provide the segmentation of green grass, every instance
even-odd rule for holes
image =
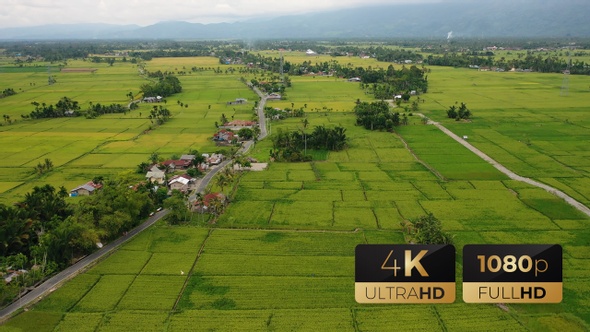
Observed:
[[[193,223],[207,227],[155,225],[99,264],[63,286],[28,311],[11,320],[0,329],[71,330],[79,321],[88,320],[84,327],[93,330],[256,330],[357,330],[361,331],[408,330],[587,330],[590,319],[587,217],[543,190],[510,179],[435,128],[412,118],[409,126],[397,127],[397,133],[371,132],[355,125],[350,112],[356,99],[371,100],[355,84],[319,77],[294,77],[287,100],[268,104],[277,107],[307,107],[309,125],[345,125],[350,148],[339,152],[313,151],[314,163],[271,163],[267,172],[245,172],[226,212],[211,226],[198,219]],[[587,83],[583,77],[570,76],[570,97],[559,97],[562,75],[527,73],[488,73],[435,66],[429,74],[430,92],[421,96],[420,111],[444,125],[514,171],[556,187],[586,204],[590,202],[587,99]],[[130,114],[97,119],[63,119],[28,121],[0,127],[0,142],[7,148],[0,153],[0,201],[18,200],[34,183],[74,184],[101,172],[112,174],[134,166],[155,150],[164,155],[179,154],[190,148],[213,152],[216,148],[208,139],[222,113],[249,119],[251,107],[226,107],[225,102],[240,97],[257,99],[234,75],[217,75],[207,71],[180,77],[186,90],[168,101],[174,120],[142,136],[150,121],[138,115],[145,107]],[[455,304],[440,306],[367,306],[354,303],[354,247],[362,243],[404,243],[400,222],[420,216],[432,211],[441,221],[443,229],[456,236],[458,292]],[[496,306],[461,303],[460,253],[465,244],[519,244],[560,243],[564,249],[564,300],[561,304],[533,305],[510,305],[508,313]],[[11,109],[11,118],[19,118],[33,98],[60,98],[56,87],[83,87],[77,95],[84,104],[97,98],[124,100],[123,91],[137,88],[142,81],[131,66],[115,68],[100,67],[96,74],[58,74],[58,85],[27,88],[27,79],[20,84],[26,92],[0,101],[0,109]],[[184,66],[218,66],[214,58],[179,58],[148,61],[149,70],[171,70]],[[456,122],[445,118],[445,109],[457,102],[466,102],[474,115],[471,122]],[[36,162],[48,156],[58,165],[56,171],[41,179],[27,172]],[[300,124],[300,118],[273,122],[273,129],[296,130]],[[252,155],[267,161],[270,141],[258,142]],[[358,65],[383,65],[371,60],[346,58]],[[300,54],[288,53],[288,60],[310,60]],[[20,73],[7,73],[16,88]],[[40,80],[44,73],[26,73]],[[181,109],[176,99],[191,105]],[[331,57],[320,57],[314,61],[328,61]],[[102,85],[118,80],[111,88]],[[44,322],[40,329],[33,321]]]
[[[10,116],[14,123],[0,125],[0,143],[5,147],[0,154],[0,166],[18,174],[5,178],[0,178],[0,202],[12,203],[24,198],[24,194],[37,185],[51,184],[57,187],[64,185],[68,190],[88,181],[100,170],[100,175],[106,176],[113,175],[124,169],[133,169],[153,152],[157,152],[166,159],[173,154],[182,154],[193,148],[205,152],[213,152],[218,149],[210,138],[215,130],[214,123],[219,120],[222,113],[241,119],[252,118],[251,106],[228,107],[225,102],[243,97],[254,101],[255,95],[236,76],[214,74],[212,70],[179,77],[186,91],[170,98],[165,106],[171,110],[173,117],[166,125],[145,133],[151,124],[148,118],[150,105],[141,104],[139,109],[125,114],[106,115],[97,119],[67,118],[44,120],[22,120],[21,115],[29,114],[33,110],[32,101],[54,104],[65,95],[78,101],[84,110],[90,102],[103,104],[118,103],[125,104],[129,102],[125,94],[129,91],[137,93],[140,85],[146,82],[137,72],[134,64],[118,62],[111,67],[105,64],[90,64],[79,61],[68,61],[68,67],[90,67],[99,69],[94,73],[69,73],[53,71],[58,83],[47,86],[47,67],[43,66],[43,72],[36,72],[35,67],[2,71],[3,81],[17,91],[16,95],[0,100],[0,112]],[[202,66],[213,63],[214,58],[178,58],[171,62],[164,59],[157,59],[148,63],[148,70],[173,70],[172,66]],[[33,167],[46,158],[51,159],[57,168],[52,173],[58,174],[77,168],[78,177],[65,179],[51,175],[40,178],[32,174]],[[178,106],[177,99],[190,106],[186,108]]]

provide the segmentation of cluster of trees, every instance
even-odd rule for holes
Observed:
[[[381,69],[373,70],[369,68],[360,76],[361,80],[361,88],[374,95],[376,99],[392,99],[394,95],[401,93],[409,98],[409,92],[413,90],[417,92],[425,93],[428,89],[428,77],[426,74],[428,69],[415,66],[408,68],[404,66],[399,70],[395,70],[391,64],[386,70]]]
[[[253,139],[256,135],[256,131],[250,128],[242,128],[240,129],[239,129],[237,134],[241,140],[249,140]]]
[[[459,107],[453,105],[448,108],[447,113],[448,118],[451,118],[457,120],[455,121],[459,121],[463,119],[469,119],[471,115],[471,111],[467,108],[466,104],[462,102]]]
[[[120,104],[101,105],[100,103],[93,104],[91,103],[85,113],[85,118],[95,118],[101,115],[106,114],[117,113],[121,113],[126,114],[129,110],[127,107]],[[133,102],[131,105],[135,105]]]
[[[44,103],[39,104],[39,103],[35,101],[31,103],[35,108],[28,117],[35,119],[48,118],[54,118],[68,116],[76,116],[80,115],[80,107],[78,102],[68,97],[63,97],[54,105],[52,104],[48,105]]]
[[[154,105],[152,109],[150,110],[150,114],[148,117],[152,123],[156,122],[156,124],[160,125],[168,121],[172,114],[171,113],[168,109],[160,105],[158,106]]]
[[[14,95],[17,93],[11,88],[5,88],[0,94],[0,98],[3,98]]]
[[[283,110],[267,106],[264,107],[264,109],[265,117],[273,119],[273,118],[277,118],[282,119],[290,117],[304,117],[305,113],[304,108],[308,105],[304,105],[306,106],[298,108],[286,108]]]
[[[45,103],[39,103],[35,101],[31,103],[36,108],[27,116],[23,115],[22,118],[31,118],[35,119],[48,118],[53,118],[69,116],[79,116],[84,114],[86,118],[95,118],[103,114],[118,113],[126,113],[130,109],[123,105],[114,103],[109,105],[103,105],[99,103],[94,104],[90,102],[89,108],[82,112],[78,102],[68,97],[63,97],[54,105],[52,104],[48,105]],[[169,116],[169,112],[163,112]],[[132,103],[135,107],[137,106]]]
[[[35,166],[34,171],[39,175],[40,175],[44,174],[53,170],[54,165],[52,161],[48,158],[46,158],[43,163],[40,162]]]
[[[10,115],[4,114],[3,117],[4,121],[9,124],[13,122],[12,121],[10,117]]]
[[[94,56],[91,58],[91,62],[98,63],[105,62],[109,64],[112,67],[116,60],[114,57],[104,57]],[[123,58],[123,62],[127,62],[126,58]]]
[[[148,73],[148,76],[157,79],[157,82],[153,83],[148,83],[141,85],[140,89],[145,97],[152,96],[158,96],[167,97],[182,91],[182,87],[179,79],[175,76],[170,74],[166,75],[160,71],[152,73]]]
[[[274,77],[269,81],[260,81],[255,78],[250,81],[251,85],[256,87],[260,89],[261,91],[269,93],[279,93],[284,95],[286,87],[290,86],[290,80],[288,81],[289,85],[285,84],[279,77]]]
[[[555,55],[548,55],[544,57],[540,54],[535,54],[529,50],[526,55],[520,54],[516,58],[508,60],[504,57],[496,58],[489,52],[484,54],[475,52],[450,53],[446,53],[440,56],[429,55],[425,62],[431,65],[461,67],[477,66],[496,67],[505,70],[511,70],[512,68],[521,69],[529,69],[536,72],[549,73],[560,73],[567,69],[569,60]],[[576,59],[569,64],[569,69],[571,74],[575,74],[586,75],[590,74],[590,64]]]
[[[192,43],[189,47],[192,49],[160,49],[144,51],[138,51],[130,52],[129,55],[142,60],[148,61],[154,58],[169,57],[189,57],[210,56],[215,53],[215,51],[219,49],[216,47],[223,47],[220,41],[220,45],[214,46],[200,45],[196,43]],[[183,46],[177,46],[180,48]]]
[[[10,55],[19,54],[23,56],[34,57],[42,57],[45,61],[54,62],[70,59],[85,59],[94,54],[113,54],[115,50],[130,50],[127,55],[144,60],[150,60],[157,57],[178,57],[209,56],[223,52],[225,49],[238,50],[246,48],[245,44],[241,42],[231,41],[210,41],[188,42],[163,40],[157,41],[112,41],[66,41],[62,42],[50,41],[18,42],[12,42],[8,41],[0,43],[0,49],[5,49],[5,53]]]
[[[441,222],[431,213],[426,214],[428,215],[421,216],[415,219],[403,221],[401,225],[409,243],[417,244],[453,244],[454,237],[448,233],[443,231]]]
[[[362,87],[369,92],[374,94],[377,99],[391,99],[394,94],[414,90],[418,92],[427,92],[428,86],[427,74],[427,69],[418,67],[414,65],[409,67],[403,66],[398,71],[391,64],[387,69],[367,67],[367,68],[361,66],[355,67],[351,64],[342,64],[335,60],[314,63],[310,60],[299,64],[293,64],[288,61],[283,61],[283,71],[291,75],[302,75],[310,73],[323,73],[346,78],[359,77],[363,83]],[[255,63],[259,68],[273,72],[280,73],[281,61],[279,58],[266,57],[259,54],[255,54],[249,53],[245,61]],[[268,91],[274,91],[278,92],[283,85],[279,84],[278,80],[266,82],[266,86],[256,79],[252,79],[251,83],[256,86],[263,87]]]
[[[356,120],[356,124],[370,130],[382,130],[393,131],[393,127],[400,125],[400,113],[391,111],[388,103],[384,101],[371,102],[373,103],[363,102],[358,102],[353,110],[357,118]]]
[[[350,45],[332,47],[328,47],[324,44],[304,42],[289,41],[285,43],[281,42],[277,43],[273,42],[258,42],[257,48],[262,50],[269,49],[277,49],[281,48],[302,51],[309,49],[313,49],[319,54],[327,54],[334,57],[345,56],[369,56],[383,62],[395,62],[399,63],[408,60],[415,62],[423,61],[422,55],[413,51],[399,48],[397,49],[378,46],[361,47]],[[275,71],[280,64],[280,59],[276,58],[265,58],[260,55],[239,50],[226,50],[218,55],[220,59],[220,63],[225,64],[225,59],[239,59],[245,63],[261,64],[260,68]],[[292,74],[296,74],[297,66],[285,61],[284,64],[284,71]],[[259,62],[264,58],[264,63]]]
[[[122,179],[104,181],[102,189],[93,195],[80,199],[79,204],[68,204],[65,199],[69,195],[65,188],[56,189],[49,185],[34,188],[32,192],[26,194],[24,200],[11,206],[0,204],[0,270],[23,269],[30,272],[7,285],[0,283],[3,304],[9,301],[25,287],[31,286],[40,280],[68,266],[79,258],[98,249],[99,243],[111,241],[136,226],[154,210],[167,195],[162,196],[147,183],[139,186],[135,189],[130,188],[130,182]],[[95,181],[103,181],[99,176]]]
[[[347,144],[346,129],[339,126],[332,128],[328,128],[323,125],[314,127],[313,132],[308,134],[303,130],[299,131],[287,132],[280,130],[272,137],[273,147],[270,152],[270,156],[276,161],[286,161],[290,162],[303,161],[311,161],[311,156],[306,154],[306,149],[320,150],[339,151],[345,148]]]

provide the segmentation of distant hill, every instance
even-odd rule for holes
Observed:
[[[0,39],[166,39],[248,39],[303,38],[446,38],[448,32],[452,31],[455,37],[590,37],[590,0],[494,0],[483,2],[457,0],[453,2],[444,2],[432,4],[412,4],[366,7],[301,15],[287,16],[232,23],[204,24],[170,21],[143,27],[132,25],[123,26],[99,24],[65,25],[52,25],[37,27],[0,29]]]
[[[90,23],[88,24],[58,24],[18,28],[8,28],[0,29],[0,40],[19,39],[99,39],[108,38],[111,34],[116,39],[118,34],[140,29],[141,27],[137,25],[119,25],[96,23]]]

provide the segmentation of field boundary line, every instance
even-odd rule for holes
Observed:
[[[453,139],[490,164],[498,170],[509,177],[510,179],[526,183],[544,190],[564,200],[569,204],[581,212],[590,217],[590,208],[579,202],[562,191],[548,185],[532,179],[518,175],[469,143],[439,123],[429,120],[428,123],[435,126]],[[425,117],[422,113],[417,113],[420,117]]]
[[[361,331],[359,327],[358,321],[356,315],[356,308],[350,308],[351,317],[352,321],[352,327],[353,327],[355,332],[359,332]]]
[[[432,305],[431,308],[440,326],[442,331],[447,332],[448,330],[445,324],[436,307],[437,306]]]
[[[116,310],[118,306],[119,306],[123,299],[137,279],[142,273],[153,257],[154,253],[148,251],[150,254],[149,258],[146,261],[138,272],[138,273],[134,275],[132,280],[127,287],[119,299],[113,307],[113,310]]]
[[[180,301],[191,278],[193,274],[194,269],[198,261],[201,256],[207,242],[211,235],[215,229],[211,228],[208,233],[206,237],[203,241],[189,272],[176,300],[174,305],[172,308],[171,312],[172,312],[176,311],[178,304]]]
[[[371,211],[372,212],[375,219],[376,225],[378,230],[381,230],[382,228],[379,222],[379,219],[376,213],[374,208],[372,206]]]
[[[148,218],[145,222],[128,232],[127,236],[122,236],[82,259],[50,278],[22,297],[0,310],[0,325],[4,322],[20,309],[28,306],[37,302],[76,276],[86,271],[110,255],[118,250],[121,246],[158,221],[169,213],[166,209],[155,214],[155,216]]]
[[[87,289],[81,297],[73,304],[68,308],[67,309],[65,313],[68,313],[72,311],[82,300],[84,298],[91,292],[101,280],[103,277],[103,275],[97,275],[99,276],[95,282],[93,283],[91,287]],[[60,322],[61,324],[61,319]]]
[[[275,207],[277,202],[275,202],[277,201],[273,202],[273,206],[272,206],[270,215],[269,216],[267,224],[270,225],[272,221],[272,219],[274,212]]]
[[[441,181],[446,182],[447,180],[444,176],[435,169],[419,158],[409,146],[407,143],[399,133],[395,132],[396,136],[402,141],[405,147],[412,155],[415,159],[417,161],[425,167]]]
[[[360,232],[358,231],[363,231],[363,229],[358,227],[352,230],[340,230],[318,229],[289,229],[257,228],[232,227],[231,227],[216,227],[215,229],[219,230],[228,231],[252,231],[273,232],[296,233],[323,233],[346,234],[352,234]]]

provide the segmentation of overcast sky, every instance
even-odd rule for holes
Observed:
[[[252,18],[296,14],[380,4],[413,3],[439,2],[439,0],[286,0],[1,0],[0,5],[0,28],[12,27],[35,26],[47,24],[90,23],[133,24],[144,26],[153,24],[158,22],[175,20],[202,23],[233,22]]]

